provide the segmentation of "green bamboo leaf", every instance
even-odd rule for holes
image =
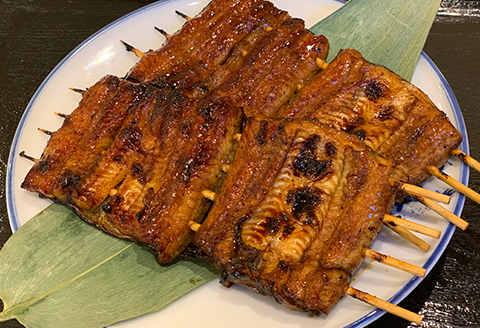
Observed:
[[[358,50],[370,62],[382,65],[388,68],[404,78],[410,80],[432,24],[440,4],[441,0],[352,0],[330,15],[310,28],[313,33],[325,35],[330,42],[329,62],[333,59],[339,50],[349,48]]]
[[[79,220],[73,212],[60,205],[54,204],[25,224],[10,238],[0,252],[0,296],[4,303],[4,310],[0,315],[0,321],[16,318],[25,326],[46,327],[102,327],[119,321],[160,310],[175,299],[218,275],[215,269],[203,262],[188,260],[182,260],[168,267],[159,266],[153,254],[140,245],[112,237]]]

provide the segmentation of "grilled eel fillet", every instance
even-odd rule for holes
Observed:
[[[214,91],[217,97],[230,96],[236,106],[242,106],[247,113],[254,108],[268,115],[277,107],[290,98],[301,84],[314,73],[320,70],[314,61],[317,57],[325,59],[328,52],[328,40],[323,36],[316,36],[304,28],[304,23],[301,19],[291,18],[288,13],[277,8],[270,2],[258,0],[240,0],[225,2],[214,0],[196,17],[185,23],[181,30],[169,38],[159,50],[147,52],[129,72],[126,79],[158,86],[175,88],[192,97],[202,98]]]
[[[275,115],[282,117],[313,118],[330,127],[356,135],[375,151],[394,162],[395,166],[393,177],[411,184],[420,184],[429,177],[427,166],[440,167],[445,164],[454,149],[459,145],[462,139],[460,132],[453,126],[444,113],[435,106],[428,96],[415,86],[384,67],[370,63],[362,57],[358,51],[348,49],[340,52],[324,71],[314,76],[300,91],[291,103],[283,106]]]
[[[202,249],[221,273],[222,283],[227,286],[237,283],[244,285],[258,293],[271,296],[291,309],[307,311],[313,314],[328,313],[332,306],[344,295],[353,274],[362,262],[364,249],[370,246],[380,228],[383,215],[391,210],[394,199],[394,189],[388,182],[391,173],[392,163],[374,153],[354,136],[307,121],[291,120],[259,120],[249,119],[239,144],[235,159],[207,217],[194,237],[194,243]]]
[[[222,164],[231,162],[234,150],[234,135],[239,132],[243,115],[240,109],[229,104],[228,99],[209,98],[193,100],[174,90],[166,89],[160,90],[149,85],[132,83],[108,75],[86,91],[78,107],[65,121],[62,127],[52,135],[40,159],[28,173],[21,187],[39,193],[73,208],[81,217],[112,235],[139,241],[147,244],[157,252],[159,263],[168,263],[181,253],[190,242],[193,235],[189,228],[189,220],[202,220],[209,205],[201,194],[202,190],[217,190],[223,178]]]

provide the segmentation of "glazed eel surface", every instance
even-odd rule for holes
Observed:
[[[291,103],[284,104],[275,115],[279,117],[313,118],[330,127],[355,135],[375,151],[394,162],[395,168],[393,175],[398,180],[417,185],[425,181],[430,175],[427,170],[428,166],[442,167],[451,155],[452,150],[456,148],[462,140],[461,134],[452,124],[444,113],[436,107],[426,94],[409,82],[384,67],[370,63],[356,50],[347,49],[340,52],[324,71],[314,76],[302,88]]]
[[[86,91],[79,106],[66,120],[61,128],[52,135],[41,158],[30,170],[22,184],[22,188],[39,193],[71,207],[83,218],[116,237],[133,239],[147,244],[156,252],[160,263],[168,263],[178,256],[191,241],[193,234],[189,227],[189,221],[201,221],[210,204],[202,195],[203,190],[217,190],[224,176],[222,165],[231,161],[235,147],[234,135],[240,132],[243,116],[240,109],[230,104],[229,99],[209,98],[194,100],[174,90],[156,88],[149,85],[132,83],[108,75]]]
[[[225,181],[217,194],[212,208],[194,238],[194,243],[202,249],[221,273],[222,282],[227,286],[237,282],[259,293],[272,296],[279,302],[293,309],[307,311],[313,314],[328,313],[331,308],[344,294],[353,274],[364,259],[364,251],[374,240],[382,224],[383,215],[389,212],[394,200],[394,188],[388,182],[392,167],[392,163],[373,152],[354,136],[325,127],[309,121],[293,120],[258,120],[250,119],[243,133],[233,164]]]

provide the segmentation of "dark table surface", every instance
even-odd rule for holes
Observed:
[[[0,249],[11,235],[5,200],[5,182],[9,150],[17,125],[31,97],[50,71],[73,49],[94,32],[123,15],[155,1],[139,0],[0,0],[0,71],[6,75],[0,82]],[[443,255],[430,273],[422,282],[400,305],[412,311],[424,315],[423,327],[480,327],[480,310],[479,306],[480,288],[480,206],[467,198],[462,217],[471,224],[465,232],[457,230]],[[470,145],[470,154],[480,160],[480,1],[444,1],[428,38],[424,50],[436,64],[449,82],[459,103],[466,122]],[[409,323],[387,313],[369,327],[408,327]],[[469,186],[480,192],[480,173],[471,170]],[[22,327],[14,320],[0,323],[0,327]]]

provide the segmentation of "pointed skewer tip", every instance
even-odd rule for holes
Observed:
[[[50,136],[53,135],[53,132],[42,128],[37,128],[38,130],[39,131],[45,134]]]
[[[19,154],[19,156],[27,159],[31,161],[36,163],[40,160],[33,157],[26,154],[25,151],[21,151]]]
[[[160,33],[166,38],[168,39],[172,36],[164,30],[155,26],[154,25],[154,29]]]
[[[144,53],[138,49],[133,46],[122,40],[119,41],[125,46],[126,51],[131,52],[132,52],[139,58],[143,57]]]
[[[175,13],[188,21],[192,20],[191,19],[189,16],[177,10],[175,10]]]

